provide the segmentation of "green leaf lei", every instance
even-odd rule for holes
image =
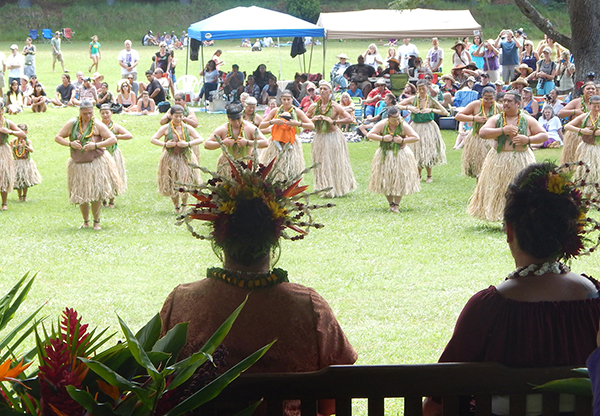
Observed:
[[[398,151],[401,147],[401,144],[393,142],[386,142],[382,140],[380,142],[380,147],[382,151],[382,159],[385,159],[386,155],[389,150],[393,151],[394,156],[396,156]],[[393,136],[399,136],[403,135],[404,131],[403,126],[403,121],[401,118],[400,122],[393,132],[390,129],[389,122],[386,122],[383,131]]]

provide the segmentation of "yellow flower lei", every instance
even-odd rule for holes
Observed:
[[[84,132],[83,131],[82,124],[82,120],[80,115],[78,118],[78,129],[80,136],[81,134],[82,143],[83,145],[83,140],[88,139],[92,136],[94,128],[94,117],[91,118],[90,123],[91,123],[90,134],[86,136],[83,136]]]
[[[15,151],[15,155],[17,158],[21,158],[26,155],[27,149],[27,143],[26,139],[18,138],[17,139],[14,145]],[[19,150],[19,145],[21,141],[23,142],[22,151],[20,154]]]
[[[172,121],[170,123],[173,133],[176,135],[178,141],[184,141],[186,140],[182,140],[181,136],[180,136],[175,127]],[[183,131],[183,126],[182,129]]]

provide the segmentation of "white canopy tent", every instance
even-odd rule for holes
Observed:
[[[475,20],[469,10],[440,10],[420,9],[404,10],[370,9],[369,10],[329,13],[321,13],[317,25],[325,28],[327,39],[374,39],[448,37],[455,37],[472,36],[476,30],[481,31],[481,27]]]

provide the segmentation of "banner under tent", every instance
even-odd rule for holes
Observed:
[[[325,29],[319,26],[287,14],[255,6],[248,7],[238,7],[224,11],[201,21],[191,24],[187,31],[189,37],[200,42],[201,52],[201,68],[204,68],[203,41],[216,40],[271,37],[276,38],[279,51],[280,66],[279,71],[279,80],[282,76],[281,60],[280,37],[325,37]],[[323,62],[325,59],[325,47],[323,47]],[[188,65],[186,61],[186,74],[188,71]],[[188,50],[188,60],[190,55]]]
[[[370,9],[358,11],[327,13],[321,13],[317,25],[325,29],[327,39],[387,39],[445,37],[456,37],[473,36],[475,31],[481,31],[481,27],[476,21],[469,10],[438,10],[422,9],[400,10],[378,9]]]

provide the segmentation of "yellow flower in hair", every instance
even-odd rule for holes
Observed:
[[[565,186],[567,182],[566,180],[557,174],[550,172],[548,174],[549,178],[548,179],[547,190],[552,193],[560,195],[565,192]]]
[[[287,215],[287,211],[283,208],[275,201],[268,201],[267,203],[273,214],[273,218],[275,219],[279,218],[284,217]]]
[[[230,201],[225,202],[219,206],[219,210],[227,214],[232,214],[235,208],[235,202],[234,200],[230,200]]]

